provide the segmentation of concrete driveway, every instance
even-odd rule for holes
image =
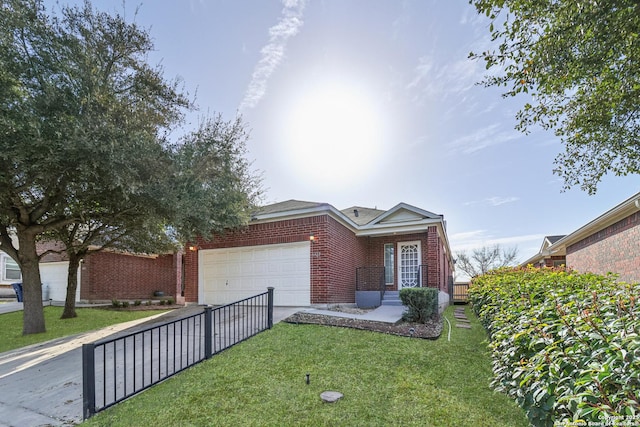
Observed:
[[[184,317],[202,310],[202,306],[190,306],[165,314],[112,326],[101,330],[75,336],[58,339],[44,343],[30,346],[0,354],[0,426],[22,427],[39,426],[70,426],[78,424],[82,421],[82,344],[93,342],[114,334],[129,332],[133,328],[142,328],[154,323],[163,322],[170,318]],[[296,312],[304,309],[292,307],[274,307],[274,324]]]

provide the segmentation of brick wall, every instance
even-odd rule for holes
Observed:
[[[398,290],[398,276],[397,272],[398,266],[398,242],[420,241],[421,251],[421,265],[427,265],[428,271],[428,280],[431,280],[431,270],[434,269],[429,267],[429,249],[428,234],[422,233],[413,233],[415,234],[396,235],[368,238],[368,253],[366,266],[377,267],[384,267],[384,244],[394,244],[394,255],[395,259],[394,272],[394,284],[386,289],[391,290]]]
[[[332,218],[329,218],[328,228],[329,232],[329,238],[328,247],[332,249],[324,251],[328,255],[326,260],[319,260],[327,274],[321,279],[317,277],[319,288],[327,288],[327,294],[324,300],[318,298],[316,303],[354,303],[356,287],[356,269],[365,265],[367,254],[367,238],[359,238],[351,231]],[[312,304],[314,299],[312,295]]]
[[[353,303],[355,299],[356,271],[357,267],[384,266],[384,243],[394,243],[397,250],[397,242],[421,241],[421,265],[428,265],[428,278],[430,286],[436,286],[446,290],[446,284],[452,270],[444,256],[442,244],[438,236],[436,227],[430,227],[428,233],[420,233],[382,237],[356,237],[354,233],[327,214],[312,217],[256,224],[217,236],[210,241],[199,239],[194,246],[198,249],[190,251],[188,243],[184,254],[185,302],[198,302],[198,250],[287,243],[308,241],[310,234],[315,235],[310,247],[311,304]],[[394,274],[395,281],[393,289],[397,289],[397,270]]]
[[[311,246],[311,304],[318,304],[327,303],[330,298],[328,287],[329,267],[330,263],[326,254],[329,248],[328,231],[330,219],[328,215],[320,215],[312,217],[255,224],[241,229],[231,230],[210,240],[198,239],[196,245],[198,250],[288,243],[309,241],[310,235],[314,235],[315,239]],[[184,258],[185,302],[198,302],[198,252],[189,250],[190,244],[187,244]]]
[[[67,261],[68,259],[65,249],[64,245],[60,242],[54,241],[42,241],[37,243],[37,251],[39,255],[45,254],[48,251],[52,251],[45,255],[40,259],[40,262],[52,262]]]
[[[166,297],[176,297],[177,288],[174,255],[162,255],[155,257],[146,257],[103,251],[88,255],[81,265],[81,293],[80,298],[86,300],[139,300],[152,298],[155,291],[163,291]]]
[[[604,274],[611,272],[619,274],[619,280],[632,283],[640,283],[640,212],[636,212],[620,221],[568,247],[566,258],[567,266],[581,272],[590,272],[598,274]]]

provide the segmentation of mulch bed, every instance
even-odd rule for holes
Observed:
[[[311,324],[342,327],[371,331],[395,335],[427,339],[437,339],[441,334],[443,327],[442,317],[429,321],[425,324],[405,322],[400,322],[396,324],[348,318],[301,312],[297,312],[282,321],[294,324]]]

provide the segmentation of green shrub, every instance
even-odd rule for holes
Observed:
[[[167,301],[167,305],[173,305],[175,304],[175,300],[172,298],[168,298]]]
[[[159,304],[161,305],[165,305],[166,303],[166,301],[164,300],[160,300]]]
[[[134,306],[139,306],[143,303],[139,300],[135,300],[134,302]]]
[[[614,275],[602,276],[561,270],[525,268],[521,269],[501,269],[474,279],[469,290],[469,298],[478,317],[489,333],[494,364],[494,387],[514,398],[525,410],[532,424],[538,426],[551,426],[559,422],[587,422],[601,423],[619,417],[631,417],[640,412],[640,338],[640,305],[636,303],[637,286],[617,282]]]
[[[411,322],[415,322],[424,323],[428,320],[434,318],[438,313],[438,290],[431,288],[404,288],[398,293],[403,304],[407,307],[407,311],[403,315],[403,320]]]
[[[121,307],[121,303],[116,299],[112,299],[112,300],[111,304],[113,308],[119,308]]]
[[[122,307],[124,308],[128,308],[130,304],[129,301],[123,301],[121,304]]]

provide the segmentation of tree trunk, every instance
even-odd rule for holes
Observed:
[[[42,299],[42,287],[39,266],[39,258],[36,249],[36,243],[35,234],[18,229],[19,253],[18,257],[22,274],[23,298],[23,335],[46,332]]]
[[[74,251],[69,251],[68,254],[69,259],[68,276],[65,304],[61,319],[77,318],[75,307],[77,284],[77,273],[82,257],[79,255],[72,252]]]

